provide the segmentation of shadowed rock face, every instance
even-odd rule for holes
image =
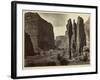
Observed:
[[[77,55],[76,54],[77,46],[77,25],[74,19],[73,21],[73,33],[72,46],[73,56]]]
[[[74,38],[75,44],[77,40],[77,25],[74,19],[73,22],[73,28]]]
[[[31,41],[30,36],[28,33],[25,33],[25,48],[24,46],[25,53],[25,57],[29,56],[33,56],[34,54],[33,46]]]
[[[68,21],[66,27],[67,28],[65,36],[66,36],[66,47],[67,45],[66,49],[67,47],[67,51],[69,54],[69,58],[70,60],[72,56],[76,55],[80,55],[80,57],[83,53],[83,49],[86,45],[88,43],[86,43],[88,38],[89,38],[88,36],[89,34],[89,28],[87,27],[86,26],[84,22],[84,19],[83,18],[79,16],[77,19],[77,24],[74,19],[73,22],[73,24],[70,18]],[[88,20],[87,22],[88,26],[90,24]],[[87,40],[86,37],[88,37]],[[89,44],[89,39],[88,41]]]
[[[68,33],[69,45],[69,59],[71,59],[71,41],[73,33],[72,30],[72,23],[71,19],[69,19],[67,25],[66,26]]]
[[[38,13],[34,13],[28,12],[29,13],[25,13],[25,32],[27,32],[29,34],[32,41],[33,48],[36,53],[37,53],[39,49],[46,50],[53,49],[54,47],[54,37],[53,28],[52,24],[49,23],[45,20],[40,17]]]
[[[39,32],[37,33],[41,35],[38,35],[38,43],[39,45],[38,44],[39,48],[40,48],[44,50],[47,50],[55,48],[54,47],[54,43],[55,45],[54,41],[54,37],[53,28],[51,24],[49,23],[48,23],[42,19],[39,21],[39,25],[37,25],[41,27],[38,27]]]
[[[82,17],[78,17],[77,25],[78,29],[78,43],[77,41],[79,48],[79,52],[81,56],[81,52],[83,51],[83,48],[86,44],[86,36],[84,26],[84,21]]]

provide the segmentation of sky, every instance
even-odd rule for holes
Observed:
[[[42,18],[53,25],[54,35],[56,39],[56,36],[60,36],[65,35],[65,31],[67,30],[66,27],[67,22],[69,18],[71,18],[73,22],[74,18],[77,23],[77,17],[80,16],[84,19],[84,22],[86,22],[90,16],[90,14],[88,13],[77,13],[63,12],[51,12],[37,11],[31,11],[31,12],[35,13],[34,12],[39,14]],[[28,12],[30,12],[29,10]]]

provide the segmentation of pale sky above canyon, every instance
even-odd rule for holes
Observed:
[[[74,18],[77,23],[77,17],[80,16],[84,19],[84,23],[85,22],[89,19],[87,18],[90,18],[90,14],[88,13],[80,13],[76,12],[78,13],[63,12],[50,12],[36,11],[32,11],[30,12],[37,13],[45,20],[53,25],[53,27],[55,38],[56,36],[65,35],[65,31],[67,30],[66,27],[67,22],[70,17],[72,19],[72,23]],[[31,11],[26,11],[29,12]]]

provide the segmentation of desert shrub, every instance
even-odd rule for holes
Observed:
[[[56,62],[51,61],[53,62],[48,62],[47,65],[50,66],[56,66]]]
[[[61,58],[63,59],[59,60],[61,65],[68,65],[69,61],[67,59]]]
[[[61,56],[58,54],[57,58],[61,65],[68,65],[69,61],[67,59],[62,56]]]

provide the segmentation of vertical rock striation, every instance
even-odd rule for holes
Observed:
[[[69,43],[69,58],[70,60],[72,55],[71,54],[71,41],[73,33],[72,30],[72,23],[71,19],[69,19],[67,25],[66,26],[68,35]]]
[[[25,29],[24,27],[25,32],[27,32],[30,36],[32,42],[33,48],[35,53],[39,53],[39,50],[47,50],[51,49],[55,47],[54,44],[54,37],[53,28],[52,24],[48,23],[46,20],[42,19],[38,13],[26,12],[28,13],[25,13],[24,17],[25,17],[24,21],[25,19]]]
[[[25,32],[24,36],[25,34],[25,48],[24,46],[25,55],[24,55],[26,59],[27,56],[31,56],[34,55],[33,45],[32,44],[31,39],[29,34]]]
[[[78,18],[77,25],[77,36],[78,34],[77,39],[77,44],[79,55],[82,55],[83,48],[86,44],[86,36],[84,26],[84,22],[83,18],[79,16]]]

